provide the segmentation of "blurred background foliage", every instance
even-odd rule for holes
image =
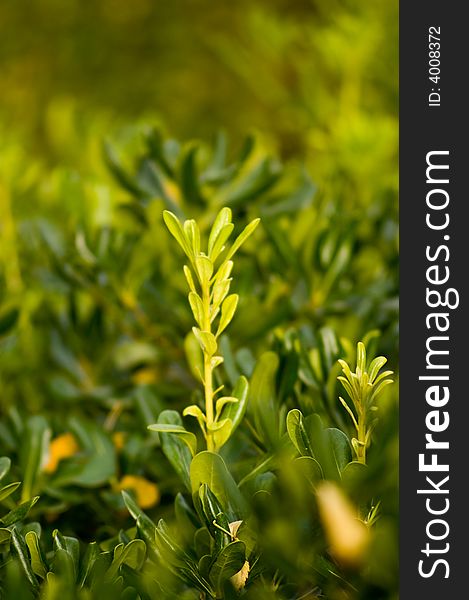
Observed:
[[[225,381],[233,384],[240,373],[250,378],[264,351],[275,351],[281,361],[275,388],[280,407],[320,413],[330,427],[350,428],[339,402],[337,357],[352,357],[354,344],[372,331],[370,342],[397,370],[398,251],[397,244],[397,3],[350,0],[158,1],[6,0],[0,4],[2,92],[0,102],[0,366],[1,388],[0,452],[13,460],[7,480],[24,484],[2,503],[11,512],[16,501],[31,502],[31,514],[45,531],[46,548],[56,527],[85,541],[111,539],[130,523],[119,491],[129,488],[154,518],[172,514],[172,502],[181,485],[161,451],[159,438],[145,431],[163,409],[183,408],[198,392],[184,339],[192,324],[181,267],[182,258],[162,224],[161,213],[165,207],[184,217],[197,219],[205,233],[222,205],[231,206],[238,228],[260,215],[263,224],[239,256],[235,277],[239,311],[223,342]],[[392,597],[396,590],[397,488],[397,386],[390,386],[383,398],[369,472],[354,497],[381,499],[382,544],[377,546],[362,597]],[[280,547],[289,534],[278,505],[257,510],[258,528],[272,541],[270,564],[286,564]],[[244,477],[260,456],[246,432],[224,450],[238,477]],[[301,515],[302,492],[287,501],[288,477],[277,482],[285,506]],[[297,579],[316,541],[298,563],[288,563],[287,578]],[[331,583],[321,584],[331,597],[343,598]]]

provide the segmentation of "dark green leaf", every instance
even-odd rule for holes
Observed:
[[[7,310],[0,311],[0,336],[4,335],[10,331],[15,325],[18,319],[20,312],[18,308],[14,307]]]
[[[239,541],[234,541],[223,548],[218,555],[210,571],[210,579],[217,590],[221,590],[224,582],[241,570],[246,559],[245,552],[245,546],[243,542]]]
[[[246,503],[235,482],[228,470],[224,461],[220,455],[205,451],[195,455],[190,466],[190,475],[192,490],[193,494],[198,492],[200,486],[206,484],[216,497],[231,520],[236,520],[242,518],[242,515],[246,514]]]
[[[35,504],[39,499],[39,495],[31,499],[26,501],[22,503],[17,507],[13,509],[5,516],[0,520],[1,523],[7,527],[24,519]]]
[[[5,456],[1,456],[3,457],[0,457],[0,481],[4,478],[9,471],[11,466],[11,459]]]
[[[12,545],[21,565],[23,571],[28,581],[34,590],[38,590],[39,584],[36,576],[31,566],[27,547],[23,539],[19,534],[15,526],[11,531],[11,537]]]
[[[161,434],[161,443],[163,451],[165,455],[186,486],[188,490],[191,490],[189,471],[192,458],[192,454],[188,446],[180,437],[180,435],[172,433]],[[165,410],[160,415],[157,422],[162,425],[183,426],[181,417],[177,411],[169,410]]]
[[[292,442],[301,456],[306,456],[313,457],[313,452],[311,446],[304,424],[302,412],[297,409],[293,409],[288,413],[286,422],[288,434]]]
[[[198,176],[196,165],[196,156],[198,148],[193,146],[188,149],[182,159],[181,168],[181,187],[185,200],[189,206],[196,205],[204,205],[204,200],[201,191],[199,187]]]

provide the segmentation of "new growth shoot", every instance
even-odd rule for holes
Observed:
[[[230,416],[229,405],[239,404],[239,395],[217,397],[222,388],[213,389],[213,372],[223,361],[223,357],[218,354],[218,338],[233,319],[238,303],[238,294],[229,294],[233,264],[232,258],[240,247],[256,228],[261,219],[255,219],[242,231],[229,248],[226,246],[234,228],[231,210],[225,207],[220,210],[211,229],[206,250],[201,250],[201,237],[199,227],[194,220],[186,220],[182,225],[174,214],[169,211],[164,211],[163,216],[166,226],[183,250],[189,261],[183,268],[189,289],[188,299],[196,324],[192,329],[202,351],[203,357],[203,372],[199,373],[204,389],[205,411],[196,405],[187,406],[182,415],[190,415],[197,419],[206,441],[207,450],[216,452],[230,437],[234,424]]]
[[[366,450],[369,445],[374,423],[373,413],[378,409],[375,403],[378,396],[385,386],[393,382],[389,377],[394,373],[390,371],[379,372],[388,360],[382,356],[375,358],[367,367],[367,359],[365,345],[360,341],[357,346],[357,356],[356,371],[352,372],[348,364],[343,360],[339,360],[344,376],[338,377],[352,401],[353,410],[345,400],[340,397],[340,401],[350,416],[357,431],[357,437],[352,439],[352,445],[358,462],[366,465]]]

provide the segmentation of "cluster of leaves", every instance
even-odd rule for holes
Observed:
[[[340,204],[315,187],[299,165],[282,166],[250,138],[235,155],[220,134],[213,148],[202,144],[181,144],[148,128],[117,149],[107,144],[105,157],[113,179],[82,178],[68,171],[44,172],[39,165],[24,165],[16,149],[3,161],[2,222],[12,224],[2,235],[0,308],[2,411],[0,451],[13,459],[7,483],[12,494],[0,500],[7,513],[29,507],[16,521],[3,520],[2,572],[4,598],[39,593],[67,597],[191,598],[208,597],[296,598],[301,597],[392,598],[396,593],[397,452],[395,386],[389,386],[381,398],[376,428],[371,410],[382,360],[368,365],[361,349],[357,364],[354,340],[363,339],[369,357],[380,351],[396,363],[396,252],[392,233],[396,215],[385,201],[370,205],[365,224],[345,198]],[[370,533],[365,557],[347,562],[347,553],[335,548],[321,505],[324,482],[332,483]],[[355,419],[366,413],[365,439],[361,437],[339,399],[343,394],[339,358],[348,364],[352,397],[346,401]],[[168,224],[189,260],[186,270],[167,232]],[[352,438],[372,446],[361,460]],[[211,366],[213,385],[210,392],[204,363]],[[232,257],[236,250],[235,281],[230,285]],[[262,224],[248,240],[249,234],[260,215]],[[222,385],[234,391],[218,398]],[[362,395],[353,396],[358,381]]]

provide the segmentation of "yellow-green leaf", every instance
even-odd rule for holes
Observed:
[[[231,321],[233,317],[236,310],[239,298],[238,294],[232,294],[225,299],[222,305],[221,312],[221,317],[216,336],[217,337],[224,331]]]
[[[240,247],[254,231],[257,227],[261,219],[257,218],[247,225],[246,227],[236,239],[231,247],[225,260],[230,260]]]
[[[194,258],[192,250],[188,240],[181,224],[177,217],[170,211],[165,210],[163,213],[163,218],[166,225],[168,229],[173,236],[179,244],[187,256],[192,259]]]
[[[228,294],[231,282],[231,278],[218,282],[216,282],[213,288],[212,305],[217,308],[226,296]]]
[[[197,258],[200,252],[200,231],[194,219],[184,221],[184,231],[187,238],[194,254]]]
[[[211,332],[203,331],[193,326],[193,331],[201,346],[203,351],[210,356],[212,356],[216,353],[217,349],[217,344],[215,336]]]
[[[189,302],[195,319],[201,328],[203,327],[203,323],[204,317],[203,312],[203,304],[201,299],[198,294],[194,292],[190,292],[188,296]]]
[[[211,368],[214,369],[218,366],[223,363],[224,360],[223,357],[219,356],[215,356],[211,358]]]
[[[232,403],[238,403],[239,399],[233,396],[223,396],[225,397],[220,397],[216,402],[216,419],[218,419],[224,406],[227,404]]]
[[[25,536],[25,541],[28,547],[31,559],[31,565],[32,569],[35,574],[43,579],[45,579],[47,575],[48,569],[44,561],[41,550],[39,544],[39,540],[37,534],[33,531],[28,531]]]
[[[149,430],[164,434],[169,433],[178,435],[185,443],[189,448],[193,457],[197,452],[197,441],[196,437],[193,433],[189,432],[182,426],[170,424],[164,424],[159,423],[148,426]]]
[[[235,226],[231,223],[227,223],[221,230],[213,246],[209,252],[209,256],[212,260],[216,260],[216,259],[223,250],[224,249],[224,245],[230,236]]]
[[[195,259],[196,268],[199,280],[202,286],[207,286],[209,282],[213,272],[213,263],[208,257],[204,256],[200,256]]]
[[[218,270],[214,278],[215,283],[216,282],[220,282],[229,278],[230,275],[233,267],[233,261],[227,261],[223,263],[223,264]]]
[[[224,207],[219,212],[215,220],[211,230],[208,243],[208,252],[211,256],[213,247],[221,231],[225,226],[231,222],[231,215],[232,217],[231,209]]]
[[[206,417],[200,407],[196,405],[191,405],[186,407],[183,412],[183,416],[191,416],[196,418],[203,433],[205,434]]]
[[[183,268],[184,274],[185,276],[190,289],[192,292],[196,292],[196,288],[194,282],[190,268],[186,265],[185,264]]]

